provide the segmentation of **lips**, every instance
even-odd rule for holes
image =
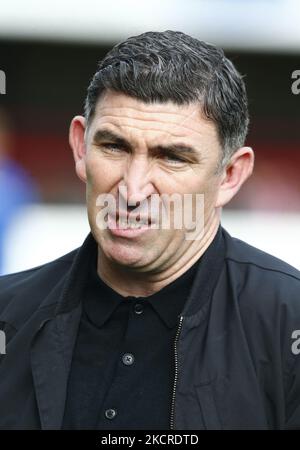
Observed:
[[[151,230],[151,226],[149,226],[147,222],[147,224],[142,224],[136,223],[132,226],[127,223],[129,222],[124,222],[124,225],[109,215],[108,218],[108,230],[109,228],[111,234],[116,237],[129,238],[136,238],[143,234],[148,232]]]
[[[131,224],[131,223],[143,225],[150,225],[156,222],[152,219],[152,218],[146,215],[125,213],[123,212],[117,212],[116,215],[116,222],[120,224]]]

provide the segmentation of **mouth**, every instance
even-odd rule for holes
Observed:
[[[150,230],[156,222],[147,216],[135,215],[121,213],[117,213],[114,219],[110,214],[108,217],[108,228],[114,236],[125,237],[129,238],[132,237],[136,237]]]
[[[155,223],[151,218],[147,216],[143,216],[140,214],[134,215],[126,213],[116,213],[116,223],[119,228],[125,228],[138,229],[144,227],[149,227],[153,224]]]

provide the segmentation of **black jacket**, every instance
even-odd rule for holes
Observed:
[[[174,354],[176,366],[170,428],[186,430],[211,429],[269,429],[300,428],[300,339],[298,346],[296,330],[300,330],[300,272],[289,265],[231,236],[221,226],[217,235],[218,244],[212,253],[209,247],[203,256],[202,269],[197,272],[192,289],[179,321]],[[40,267],[0,278],[0,328],[6,333],[6,354],[0,355],[0,429],[59,429],[62,423],[69,369],[81,313],[80,298],[85,278],[84,268],[88,267],[87,260],[97,251],[94,239],[89,235],[81,248]],[[198,286],[202,285],[204,279],[206,288],[199,293]]]

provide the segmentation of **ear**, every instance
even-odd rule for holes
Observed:
[[[86,125],[85,124],[85,118],[82,116],[75,116],[72,121],[70,126],[69,135],[69,142],[73,152],[73,156],[75,161],[75,168],[77,176],[84,182],[86,182],[86,163],[85,159],[86,155],[86,147],[84,137]]]
[[[229,162],[223,170],[222,176],[216,203],[215,207],[222,207],[228,203],[237,193],[243,184],[251,175],[253,171],[254,163],[254,154],[253,150],[249,147],[242,147],[234,153]]]

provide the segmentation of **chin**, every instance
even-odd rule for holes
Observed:
[[[114,262],[123,266],[132,267],[137,267],[146,265],[145,257],[145,253],[140,249],[136,249],[128,247],[128,246],[112,244],[107,248],[103,248],[104,253],[106,254],[107,258]]]

